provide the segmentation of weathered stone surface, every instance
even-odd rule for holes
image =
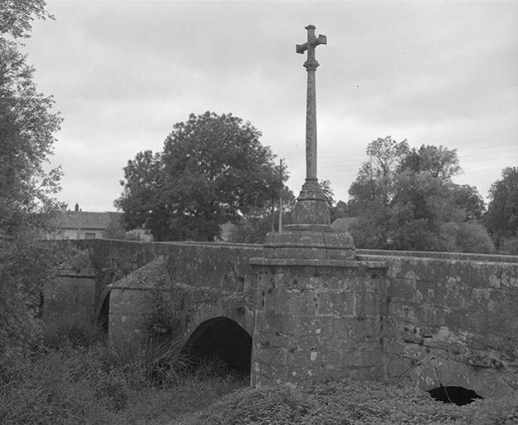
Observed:
[[[96,302],[98,297],[99,289],[95,267],[92,264],[88,250],[84,250],[59,266],[57,278],[45,283],[43,290],[44,304],[43,318],[46,326],[55,328],[61,326],[65,323],[72,324],[83,324],[87,325],[95,320]]]
[[[384,284],[378,273],[369,274],[369,268],[379,269],[384,264],[352,261],[266,258],[262,262],[254,258],[253,262],[258,274],[254,344],[253,370],[258,370],[262,373],[252,375],[252,384],[258,386],[280,383],[292,386],[308,385],[315,380],[338,373],[348,376],[357,374],[356,369],[368,369],[370,375],[376,367],[375,375],[382,376],[380,340],[380,306],[376,285]],[[262,366],[275,365],[284,372],[280,374]]]
[[[359,250],[357,260],[347,259],[284,258],[263,254],[263,247],[227,245],[147,243],[96,240],[82,241],[89,254],[89,266],[84,254],[63,269],[70,281],[47,287],[45,303],[45,316],[62,320],[80,310],[80,304],[92,312],[97,292],[94,286],[112,283],[110,327],[130,330],[138,338],[144,332],[151,294],[161,293],[170,311],[180,315],[183,337],[187,338],[200,324],[209,319],[223,316],[233,319],[254,336],[253,383],[270,382],[291,385],[309,385],[313,380],[339,373],[353,377],[378,379],[431,389],[441,384],[467,387],[486,397],[515,393],[518,388],[518,288],[518,257],[434,253],[402,253]],[[255,270],[248,264],[252,257]]]
[[[96,282],[94,278],[90,277],[85,277],[63,276],[45,284],[43,293],[44,299],[44,309],[43,318],[46,326],[57,328],[66,322],[70,324],[74,323],[78,324],[82,323],[87,324],[91,322],[94,318],[96,295]]]
[[[266,236],[264,258],[294,259],[306,259],[315,260],[319,259],[332,260],[353,260],[355,257],[355,248],[352,239],[349,234],[335,231],[331,226],[304,224],[285,226],[282,232],[271,232]]]

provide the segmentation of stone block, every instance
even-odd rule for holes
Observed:
[[[318,293],[318,301],[317,314],[322,316],[345,317],[353,317],[356,311],[355,306],[356,299],[353,292],[347,291],[327,291]]]
[[[366,367],[381,367],[382,354],[379,346],[375,344],[361,344],[351,351],[344,350],[342,353],[342,358],[341,362],[342,368],[349,369],[347,368]]]
[[[411,278],[406,277],[404,278],[390,279],[390,282],[388,286],[388,295],[392,300],[400,302],[415,302],[416,298],[416,280],[415,275],[411,274]]]
[[[286,365],[286,357],[287,353],[286,349],[273,347],[272,345],[262,344],[254,344],[255,356],[255,361],[267,365]]]
[[[355,294],[356,301],[355,302],[356,306],[355,313],[357,317],[366,318],[379,317],[381,313],[381,307],[379,301],[379,295],[375,293],[369,292],[361,292]]]
[[[289,315],[302,316],[313,315],[317,312],[318,294],[313,290],[288,290],[284,288],[276,288],[269,291],[267,290],[264,296],[265,303],[264,308],[266,310],[271,310],[277,312],[282,312],[283,315]]]
[[[95,279],[91,278],[68,276],[64,276],[56,279],[45,284],[44,289],[44,308],[43,317],[46,326],[58,326],[65,321],[71,323],[75,321],[88,323],[94,320],[95,306],[96,284]]]
[[[333,319],[333,334],[335,338],[339,338],[348,341],[361,342],[366,341],[379,340],[381,333],[381,328],[379,318],[374,318],[369,319],[347,318],[337,318]]]

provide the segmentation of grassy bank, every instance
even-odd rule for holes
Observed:
[[[367,381],[361,382],[350,380],[336,380],[321,383],[305,391],[277,387],[253,389],[244,388],[226,396],[203,410],[171,421],[171,425],[238,425],[286,425],[290,424],[311,425],[400,425],[404,424],[421,425],[507,425],[518,424],[518,395],[500,400],[478,400],[468,405],[460,406],[445,403],[435,400],[426,392]]]
[[[208,363],[193,373],[187,373],[188,366],[179,354],[179,346],[174,343],[166,344],[151,340],[146,347],[139,349],[124,341],[108,344],[91,335],[76,331],[60,338],[48,341],[44,347],[31,356],[0,367],[0,423],[4,425],[38,424],[43,425],[70,425],[81,424],[104,425],[133,424],[162,425],[169,424],[172,418],[204,408],[228,393],[248,384],[248,380],[236,375],[228,374],[222,365],[216,362]]]
[[[518,395],[499,400],[478,400],[466,406],[457,406],[436,401],[425,392],[378,383],[341,380],[322,382],[307,390],[291,390],[284,387],[251,389],[247,379],[231,373],[226,367],[217,361],[209,362],[193,372],[186,361],[180,354],[180,346],[174,342],[167,343],[151,339],[143,349],[123,340],[108,344],[99,334],[88,329],[69,328],[47,336],[45,345],[28,357],[9,364],[0,364],[0,424],[5,425],[66,425],[84,424],[91,425],[243,425],[247,424],[268,425],[300,424],[305,425],[393,425],[407,424],[502,425],[518,424]]]

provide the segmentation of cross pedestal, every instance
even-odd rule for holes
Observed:
[[[347,362],[349,357],[341,355],[341,351],[349,352],[355,349],[356,342],[350,340],[349,333],[359,334],[364,323],[364,293],[370,285],[371,268],[379,268],[383,266],[362,264],[355,260],[356,253],[352,238],[348,233],[335,231],[330,224],[330,212],[317,178],[317,150],[315,73],[318,63],[315,58],[315,47],[328,42],[324,35],[314,36],[314,25],[308,25],[308,42],[297,46],[297,53],[307,52],[307,59],[304,65],[307,71],[306,148],[306,179],[298,198],[294,213],[294,224],[287,225],[279,232],[272,232],[267,235],[262,257],[249,260],[257,275],[251,382],[253,386],[284,384],[291,386],[307,385],[317,377],[323,378],[341,373],[352,377],[359,367],[363,377],[378,377],[381,372],[380,352],[373,342],[368,348],[370,355],[361,355],[361,361],[352,367]],[[373,318],[372,325],[378,329],[377,319]],[[371,303],[373,311],[377,309],[377,303]]]
[[[323,35],[315,36],[315,26],[309,24],[306,28],[307,32],[307,42],[296,46],[296,53],[307,53],[307,59],[304,64],[307,71],[306,131],[306,179],[303,185],[293,213],[293,224],[284,226],[281,232],[277,233],[273,232],[268,234],[265,245],[265,256],[271,258],[343,259],[353,259],[355,255],[355,249],[351,236],[347,233],[337,232],[330,226],[330,211],[317,177],[317,129],[316,106],[316,70],[319,65],[315,58],[315,50],[318,45],[327,44],[327,37]]]

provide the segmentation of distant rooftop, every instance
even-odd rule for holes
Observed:
[[[358,217],[340,217],[342,218],[338,218],[332,223],[332,227],[337,230],[342,231],[349,231],[351,226],[358,221]]]
[[[123,213],[117,212],[93,212],[71,211],[64,211],[57,214],[56,219],[56,226],[61,229],[81,229],[85,230],[89,229],[94,230],[104,230],[112,222],[120,222]]]

